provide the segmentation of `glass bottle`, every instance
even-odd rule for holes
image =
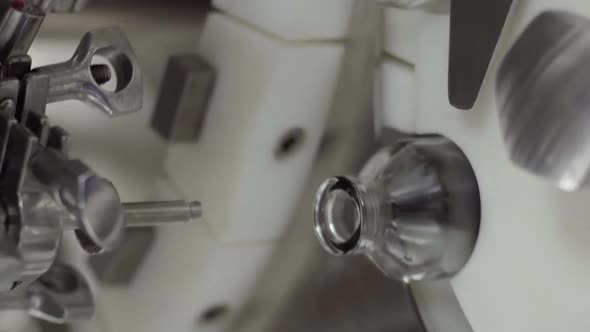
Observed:
[[[480,199],[475,175],[466,157],[456,145],[444,137],[435,136],[408,138],[392,147],[385,147],[374,155],[365,166],[358,177],[340,176],[327,179],[320,187],[315,197],[314,216],[315,233],[325,249],[335,255],[364,254],[372,261],[389,277],[406,282],[428,279],[450,278],[466,264],[474,248],[479,228],[480,214]]]

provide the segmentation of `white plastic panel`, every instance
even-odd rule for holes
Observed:
[[[321,137],[340,65],[343,48],[341,44],[293,44],[280,41],[251,29],[225,16],[215,14],[210,16],[203,32],[200,52],[217,71],[217,80],[198,143],[171,145],[166,160],[166,169],[171,179],[187,197],[198,197],[206,207],[204,219],[219,241],[236,243],[278,240],[291,217],[295,204],[304,185]],[[301,128],[304,134],[291,152],[279,159],[273,155],[282,137],[293,128]]]
[[[93,321],[76,324],[80,331],[91,332],[122,331],[159,331],[192,332],[223,331],[225,327],[239,311],[258,275],[275,247],[271,244],[255,244],[231,246],[221,246],[211,238],[204,225],[194,224],[187,227],[176,227],[162,230],[158,235],[161,240],[152,249],[152,255],[140,271],[140,277],[131,285],[130,289],[112,288],[102,288],[100,292],[95,292],[98,310]],[[219,305],[227,306],[229,312],[219,320],[209,324],[200,323],[200,317],[207,309]],[[194,243],[189,250],[180,250],[176,243]]]
[[[381,122],[384,127],[393,128],[403,132],[412,133],[416,131],[416,82],[414,68],[408,64],[386,56],[382,61],[377,72],[375,88],[375,98],[376,112],[381,118]]]
[[[402,60],[410,63],[414,63],[417,53],[417,42],[423,27],[431,18],[439,16],[438,14],[428,13],[421,10],[406,10],[393,7],[385,7],[384,14],[384,50],[389,54]]]
[[[248,0],[214,0],[214,6],[232,16],[236,17],[280,38],[291,40],[332,40],[345,38],[347,31],[350,14],[354,0]]]
[[[420,30],[407,36],[411,39],[418,35],[415,63],[417,82],[416,102],[417,108],[416,128],[418,133],[437,133],[445,135],[457,143],[470,159],[478,179],[482,200],[482,223],[479,239],[473,256],[464,270],[451,281],[456,294],[475,332],[557,331],[565,327],[572,331],[587,331],[589,326],[586,312],[587,300],[590,296],[588,254],[590,250],[590,226],[588,222],[590,191],[567,193],[561,191],[551,184],[516,167],[508,160],[500,133],[494,95],[495,73],[500,59],[528,22],[544,9],[565,9],[590,17],[590,2],[576,0],[560,1],[531,0],[516,2],[474,109],[470,111],[461,111],[449,106],[447,94],[447,73],[449,26],[448,16],[438,16],[421,24]]]
[[[40,328],[32,317],[29,316],[26,312],[20,311],[2,311],[0,314],[0,332],[40,332]]]

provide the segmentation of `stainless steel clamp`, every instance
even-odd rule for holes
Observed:
[[[0,10],[0,222],[4,227],[0,228],[0,290],[8,294],[22,294],[39,288],[39,284],[54,266],[63,230],[74,230],[82,248],[90,254],[99,254],[116,248],[122,239],[126,227],[139,226],[151,226],[172,222],[186,222],[201,216],[201,205],[197,202],[176,201],[158,202],[122,203],[115,186],[107,179],[99,175],[82,161],[69,158],[67,150],[69,135],[60,126],[52,126],[44,111],[48,103],[70,99],[78,99],[110,115],[118,115],[137,111],[141,108],[143,96],[141,71],[131,45],[121,30],[117,28],[100,29],[86,34],[71,59],[64,63],[31,69],[31,58],[26,54],[45,12],[31,9],[19,9],[13,5]],[[114,92],[107,91],[100,86],[111,79],[114,71],[117,82]],[[92,64],[92,57],[97,54],[106,58],[112,66]]]

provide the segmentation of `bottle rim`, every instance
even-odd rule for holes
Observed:
[[[353,179],[345,176],[336,176],[328,179],[322,183],[317,192],[314,204],[314,229],[316,236],[325,250],[334,255],[339,256],[349,254],[360,248],[362,231],[365,227],[365,204],[362,191]],[[330,212],[328,205],[331,197],[335,191],[341,191],[347,194],[349,200],[353,205],[355,216],[354,228],[345,239],[338,235],[335,230],[337,227],[333,224],[340,221],[328,217]]]

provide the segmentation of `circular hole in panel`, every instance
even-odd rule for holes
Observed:
[[[202,312],[199,316],[198,321],[199,325],[206,325],[211,324],[217,322],[226,317],[229,313],[229,306],[226,304],[218,304],[209,307]]]
[[[274,152],[275,159],[280,160],[285,158],[291,155],[301,147],[305,138],[305,131],[301,128],[297,127],[288,130],[279,140]]]

